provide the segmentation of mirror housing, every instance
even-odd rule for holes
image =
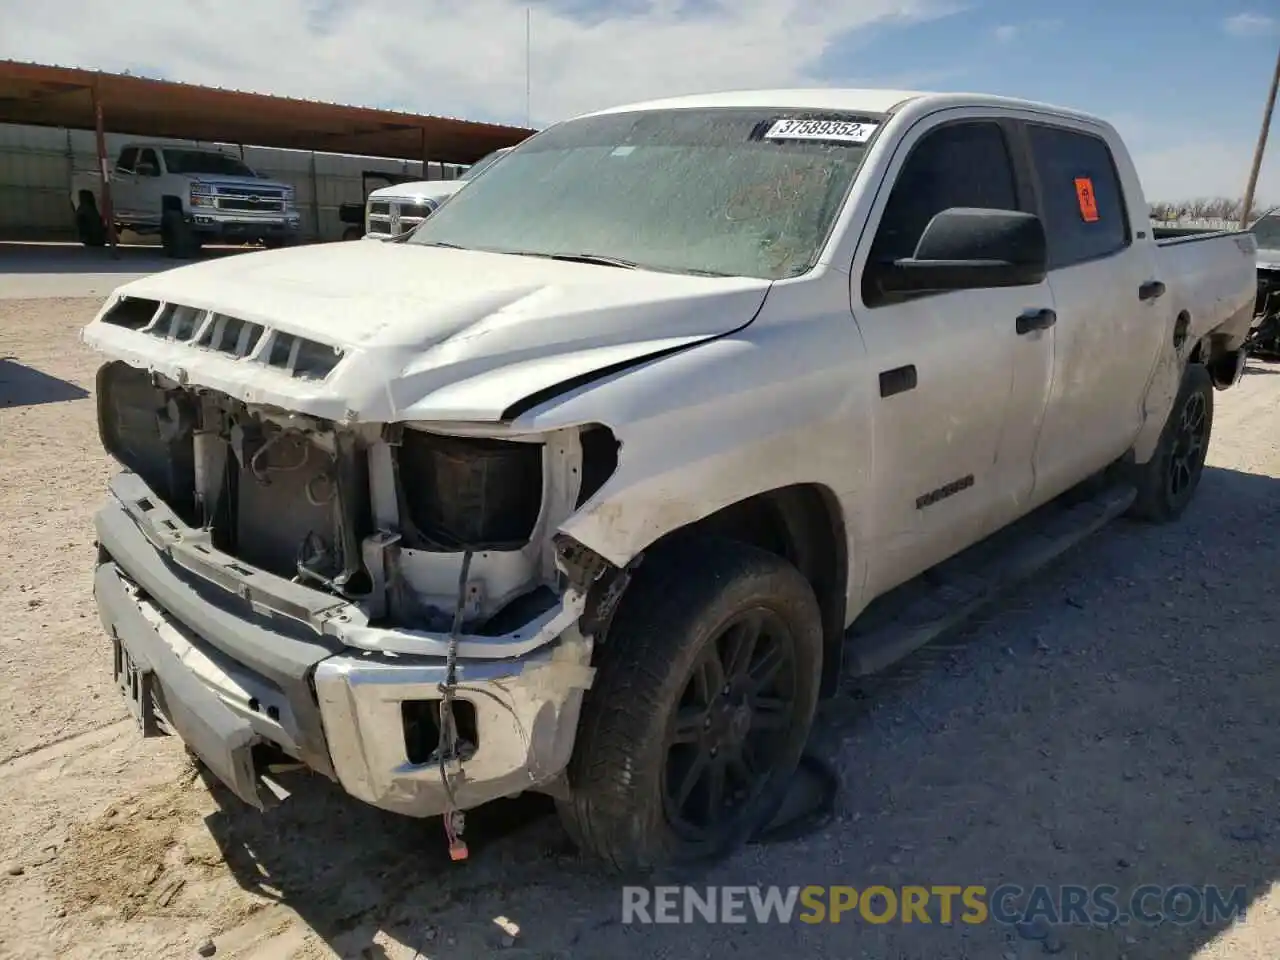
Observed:
[[[1045,278],[1047,271],[1047,243],[1043,225],[1037,216],[1025,212],[974,208],[949,208],[935,215],[923,232],[912,257],[899,259],[879,268],[877,280],[882,291],[889,293],[931,293],[973,289],[1036,285]]]

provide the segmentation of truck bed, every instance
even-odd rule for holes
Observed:
[[[1251,327],[1255,294],[1256,244],[1251,234],[1243,231],[1209,231],[1161,236],[1167,228],[1152,228],[1157,242],[1157,276],[1165,281],[1173,298],[1175,316],[1186,313],[1190,321],[1187,333],[1197,340],[1211,333],[1224,338],[1223,349],[1233,350],[1242,345]]]

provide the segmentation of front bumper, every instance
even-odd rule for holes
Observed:
[[[195,232],[203,238],[248,241],[278,238],[287,240],[299,237],[301,232],[300,216],[295,210],[265,215],[254,215],[234,214],[199,208],[194,208],[187,218]]]
[[[412,762],[402,704],[438,701],[445,676],[445,659],[355,650],[337,638],[257,605],[249,588],[235,592],[189,569],[139,524],[120,497],[113,496],[95,517],[102,556],[95,577],[95,596],[106,631],[151,680],[160,712],[176,734],[238,797],[260,809],[271,804],[271,792],[263,788],[260,746],[271,746],[335,780],[350,794],[370,804],[405,815],[422,817],[444,813],[448,805],[438,765],[420,756]],[[458,660],[456,699],[473,707],[475,743],[453,792],[464,809],[554,780],[571,755],[582,695],[591,682],[590,645],[573,626],[552,642],[515,658]],[[169,537],[199,541],[201,532],[164,519]],[[126,473],[112,485],[136,493],[140,481]],[[205,547],[212,564],[224,559]]]

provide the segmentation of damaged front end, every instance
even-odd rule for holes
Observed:
[[[582,692],[591,684],[591,637],[606,623],[626,576],[555,532],[604,483],[617,465],[618,442],[602,425],[514,437],[500,425],[470,428],[332,421],[288,412],[113,361],[98,372],[98,424],[105,447],[127,470],[112,481],[112,501],[98,519],[107,579],[100,568],[98,589],[109,631],[119,636],[133,596],[166,649],[147,634],[145,660],[176,658],[186,672],[155,670],[168,701],[189,672],[240,725],[245,750],[267,745],[333,777],[359,799],[402,813],[424,817],[552,783],[569,760]],[[231,787],[251,802],[260,800],[241,755],[228,755]],[[441,778],[445,758],[465,770],[446,787]],[[457,737],[448,757],[443,753],[445,724]]]

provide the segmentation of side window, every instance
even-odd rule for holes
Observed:
[[[930,132],[917,143],[897,176],[870,249],[869,264],[878,264],[912,256],[925,227],[941,211],[954,207],[1019,210],[1014,168],[1003,131],[998,124],[987,120],[949,124]],[[872,271],[864,271],[863,301],[874,306],[884,298],[869,276]]]
[[[131,173],[134,171],[138,151],[137,148],[125,148],[121,153],[116,167],[122,172]]]
[[[140,154],[138,160],[139,166],[150,165],[150,170],[147,175],[154,176],[159,176],[160,172],[160,167],[156,152],[152,149],[143,149]]]
[[[1130,243],[1129,225],[1122,189],[1112,156],[1106,143],[1096,136],[1044,125],[1029,125],[1028,132],[1033,159],[1039,179],[1045,219],[1050,266],[1060,268],[1110,255],[1125,249]]]

